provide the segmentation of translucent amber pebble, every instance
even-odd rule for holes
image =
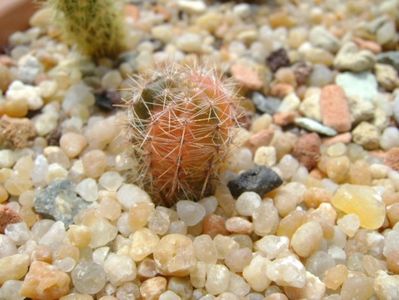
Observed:
[[[343,184],[336,192],[332,199],[331,203],[338,209],[348,214],[351,213],[358,215],[361,227],[368,229],[377,229],[383,225],[385,217],[385,207],[381,196],[372,187],[357,185]]]

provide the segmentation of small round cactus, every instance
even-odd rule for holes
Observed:
[[[74,45],[83,53],[95,59],[106,57],[115,57],[125,49],[125,33],[123,15],[120,11],[123,3],[119,0],[47,0],[47,2],[53,10],[55,15],[55,21],[60,27],[63,37],[69,44]]]
[[[132,99],[128,99],[128,129],[132,143],[132,150],[139,162],[140,169],[138,173],[137,179],[152,195],[155,201],[171,206],[177,199],[198,199],[212,192],[212,184],[220,171],[232,139],[232,129],[238,125],[241,114],[238,98],[233,90],[232,85],[226,84],[216,72],[198,68],[190,68],[186,66],[168,66],[156,72],[148,78],[138,79],[132,91]]]

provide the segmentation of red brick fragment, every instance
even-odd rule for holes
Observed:
[[[0,233],[3,234],[6,227],[10,224],[17,223],[22,221],[21,217],[13,210],[7,206],[3,205],[0,205]]]
[[[293,152],[293,156],[297,158],[299,162],[305,166],[309,170],[313,169],[317,164],[320,157],[320,150],[321,140],[319,136],[315,133],[307,134],[300,137],[297,141],[294,147]]]
[[[321,91],[320,101],[322,118],[324,125],[328,126],[340,132],[345,132],[351,130],[351,117],[349,108],[347,100],[344,92],[340,86],[336,85],[328,85],[323,87]]]
[[[362,49],[369,50],[375,54],[379,54],[382,50],[382,47],[377,43],[373,41],[360,39],[361,38],[354,38],[353,40],[357,45],[359,47]]]
[[[234,64],[231,68],[231,72],[235,80],[243,87],[253,90],[257,90],[261,88],[263,84],[263,83],[259,76],[257,72],[254,68],[249,67],[242,64],[236,63],[238,64]]]
[[[268,129],[264,129],[256,133],[250,137],[246,144],[250,149],[255,150],[259,147],[269,145],[273,138],[274,134],[274,130],[270,128]]]
[[[396,148],[392,148],[386,152],[385,160],[384,160],[386,165],[397,171],[399,171],[399,147],[394,147]]]
[[[212,238],[219,234],[225,235],[229,234],[225,226],[225,219],[221,216],[213,214],[210,214],[204,218],[203,225],[203,234],[207,234],[211,236]]]
[[[273,115],[273,119],[274,123],[280,126],[286,126],[293,123],[296,117],[298,117],[298,115],[297,113],[293,111],[288,111],[290,112],[279,112]]]
[[[323,139],[323,144],[328,146],[331,145],[338,143],[342,143],[347,144],[351,142],[352,138],[351,132],[350,134],[349,132],[347,133],[340,134],[334,137],[328,138]]]

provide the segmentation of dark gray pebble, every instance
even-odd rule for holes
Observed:
[[[276,113],[281,103],[280,99],[272,97],[266,97],[261,94],[262,93],[254,92],[252,95],[251,99],[255,106],[257,111],[260,113],[267,113],[272,115]]]
[[[284,48],[280,48],[280,49],[274,51],[267,57],[266,62],[270,69],[274,72],[276,72],[279,68],[289,66],[290,64],[290,60],[288,56],[287,52]]]
[[[78,196],[74,190],[74,187],[71,181],[67,180],[59,180],[52,183],[36,195],[34,202],[34,208],[36,212],[57,221],[62,221],[67,227],[72,223],[75,216],[89,205],[88,203]]]
[[[242,173],[236,178],[228,182],[228,187],[230,191],[234,198],[238,198],[242,193],[247,191],[251,191],[255,192],[261,196],[275,189],[280,186],[283,182],[279,175],[270,168],[262,166],[256,166],[256,167]]]
[[[392,66],[396,69],[397,72],[399,72],[399,51],[390,51],[386,52],[378,54],[377,58],[377,62],[385,64],[388,64]]]

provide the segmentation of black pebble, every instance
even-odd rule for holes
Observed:
[[[270,192],[280,186],[283,182],[279,175],[270,168],[262,166],[256,166],[256,167],[242,173],[236,178],[228,182],[228,187],[230,191],[234,198],[238,198],[243,192],[250,191],[256,192],[258,194],[262,197],[266,193]]]
[[[121,104],[120,93],[117,91],[106,91],[99,93],[95,94],[95,105],[104,111],[112,111],[117,107],[114,105],[118,105]]]
[[[285,49],[281,48],[275,51],[274,51],[268,56],[266,60],[267,64],[272,71],[276,72],[279,68],[288,66],[290,65],[290,61],[287,53]]]

